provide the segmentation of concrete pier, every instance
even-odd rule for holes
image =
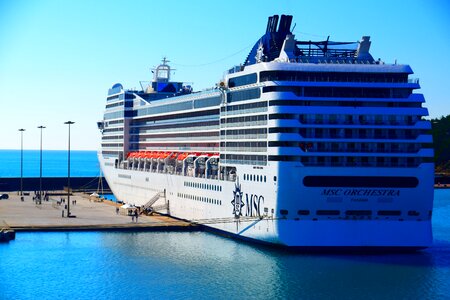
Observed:
[[[88,196],[80,193],[75,193],[69,198],[76,201],[76,204],[70,204],[71,219],[66,217],[67,210],[64,208],[67,203],[57,204],[61,197],[67,200],[67,196],[50,196],[49,201],[42,201],[42,204],[36,204],[32,199],[32,192],[22,200],[17,192],[11,192],[8,199],[4,199],[0,200],[0,223],[4,222],[12,229],[16,231],[84,231],[88,230],[93,231],[105,230],[156,231],[189,231],[200,230],[200,227],[190,223],[165,216],[155,214],[151,216],[139,215],[138,221],[133,222],[131,216],[116,214],[116,210],[117,204],[110,201],[96,202],[91,201]],[[64,217],[62,217],[62,211],[64,211]]]

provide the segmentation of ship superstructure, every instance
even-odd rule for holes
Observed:
[[[228,70],[216,88],[195,93],[190,86],[170,80],[171,70],[166,59],[154,70],[154,79],[141,90],[126,90],[118,83],[108,91],[105,115],[99,126],[102,131],[102,148],[99,154],[100,163],[108,183],[118,200],[144,208],[152,208],[179,218],[193,221],[236,236],[263,242],[296,247],[362,247],[414,249],[430,246],[432,240],[431,219],[433,196],[433,152],[429,121],[423,119],[428,115],[423,95],[412,91],[420,88],[419,81],[409,77],[413,72],[409,65],[388,64],[374,59],[370,53],[370,37],[364,36],[359,42],[297,41],[291,31],[292,16],[270,16],[265,33],[255,44],[243,64]]]

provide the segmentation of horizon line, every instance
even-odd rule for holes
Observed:
[[[98,150],[92,149],[71,149],[71,151],[94,151],[98,152]],[[41,149],[44,151],[68,151],[67,147],[66,149]],[[0,151],[16,150],[20,151],[21,150],[20,148],[16,149],[8,148],[4,148],[6,149],[0,149]],[[38,148],[36,149],[22,149],[25,151],[31,150],[34,151],[40,151],[40,149]]]

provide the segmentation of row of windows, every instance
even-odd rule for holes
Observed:
[[[303,124],[343,124],[348,125],[352,124],[377,125],[412,125],[421,120],[420,116],[412,115],[376,115],[338,114],[290,114],[284,113],[286,114],[270,114],[268,119],[293,119],[298,121]]]
[[[136,110],[135,113],[136,116],[144,116],[148,115],[165,113],[193,109],[201,108],[213,106],[219,106],[221,102],[221,96],[217,96],[215,97],[196,100],[191,100],[177,103],[161,105],[160,106],[143,108]]]
[[[222,204],[221,200],[211,198],[187,194],[182,193],[178,193],[177,196],[180,198],[188,199],[192,200],[199,201],[211,204],[219,205],[223,205]]]
[[[115,107],[119,106],[123,106],[124,102],[125,101],[119,101],[121,102],[111,103],[113,104],[108,104],[106,105],[106,109]]]
[[[119,101],[121,102],[117,102],[112,104],[108,104],[106,105],[106,109],[112,108],[114,107],[123,106],[127,108],[132,107],[133,107],[133,101]]]
[[[235,102],[253,99],[259,99],[261,95],[261,91],[259,87],[254,89],[250,89],[246,90],[229,92],[227,95],[227,103]]]
[[[433,163],[433,157],[420,158],[414,157],[384,157],[380,156],[376,157],[370,156],[372,157],[336,156],[274,156],[270,155],[268,158],[269,161],[299,162],[306,166],[349,167],[415,167],[419,166],[422,163]]]
[[[261,182],[266,182],[266,176],[261,175],[249,174],[244,174],[243,176],[244,180],[250,181]]]
[[[268,106],[267,100],[262,102],[258,102],[250,103],[246,104],[236,105],[221,107],[221,112],[230,112],[235,111],[252,109],[259,108],[267,108]]]
[[[407,143],[403,144],[397,143],[352,143],[330,142],[308,142],[286,141],[269,141],[269,147],[292,147],[299,148],[306,152],[357,152],[362,153],[367,152],[398,153],[416,153],[423,148],[432,148],[431,144],[427,144]]]
[[[315,214],[319,216],[340,216],[342,212],[345,216],[372,216],[375,212],[368,210],[347,210],[343,212],[336,210],[315,210]],[[380,210],[376,212],[376,215],[381,216],[401,216],[402,212],[398,210]],[[301,216],[306,216],[311,214],[310,210],[297,210],[297,214]],[[407,212],[407,216],[420,216],[420,212],[413,210]],[[281,209],[280,212],[281,215],[285,216],[289,214],[289,211],[285,209]]]
[[[159,125],[154,125],[144,126],[134,127],[134,125],[130,131],[130,133],[136,133],[149,130],[158,130],[163,129],[182,128],[201,127],[214,126],[219,125],[219,120],[214,120],[216,121],[193,122],[175,124]]]
[[[267,156],[265,155],[253,155],[233,154],[221,154],[220,156],[221,162],[225,163],[229,163],[234,162],[240,164],[259,164],[257,165],[265,164],[267,161]]]
[[[367,73],[345,72],[310,72],[288,71],[262,71],[260,74],[260,82],[271,81],[290,81],[323,82],[374,82],[397,83],[408,83],[408,74],[404,73]]]
[[[258,74],[254,73],[246,75],[232,78],[231,77],[228,81],[228,87],[230,88],[237,87],[250,84],[253,84],[257,82],[257,75]]]
[[[284,127],[274,127],[269,129],[269,133],[291,133],[298,134],[305,138],[323,138],[346,139],[410,139],[415,140],[420,134],[426,134],[426,130],[410,129],[366,129],[332,128],[316,128],[312,129],[308,128]]]
[[[194,108],[203,108],[207,107],[216,106],[220,105],[222,101],[222,97],[220,96],[215,96],[217,97],[208,98],[194,101]]]
[[[102,143],[102,147],[123,147],[123,143]]]
[[[270,86],[266,87],[263,87],[263,93],[272,92],[291,92],[300,97],[330,97],[353,98],[408,98],[412,91],[412,89],[406,88],[361,88],[339,87],[311,87],[289,86]]]
[[[122,120],[116,120],[107,122],[108,125],[121,124],[123,124],[124,120],[123,122],[123,118]]]
[[[104,115],[104,120],[114,119],[123,118],[124,116],[124,112],[122,109],[122,111],[106,113]]]
[[[269,106],[321,106],[344,107],[411,107],[420,107],[423,105],[419,102],[409,102],[387,101],[370,101],[366,102],[362,101],[321,101],[299,100],[273,100],[269,102]]]
[[[222,118],[220,121],[221,124],[240,123],[247,122],[251,122],[266,121],[267,119],[267,115],[258,115],[254,116],[237,117],[227,118]]]
[[[154,107],[148,107],[135,110],[135,115],[138,116],[144,116],[163,113],[172,112],[191,109],[193,108],[193,104],[192,101],[184,101],[186,102],[182,102],[171,104],[162,105]]]
[[[269,102],[269,106],[329,106],[352,107],[422,107],[422,104],[418,102],[398,102],[394,101],[388,102],[370,101],[372,102],[354,101],[320,101],[298,100],[273,100]]]
[[[197,188],[202,189],[214,191],[222,191],[222,186],[211,184],[200,183],[192,182],[184,182],[184,186],[187,187]]]
[[[150,123],[155,123],[159,121],[163,121],[172,122],[182,119],[186,119],[200,117],[206,117],[204,116],[212,117],[216,117],[213,115],[217,115],[217,119],[219,119],[219,113],[220,113],[219,109],[211,109],[213,110],[201,111],[196,111],[187,113],[183,113],[172,115],[164,115],[153,117],[148,117],[137,120],[133,120],[133,125],[138,127],[147,125]]]
[[[217,132],[190,132],[184,133],[164,134],[156,134],[150,135],[142,134],[138,136],[136,136],[131,139],[131,141],[136,141],[139,136],[139,141],[146,141],[151,139],[166,138],[180,138],[185,137],[185,138],[206,137],[217,137],[219,136],[219,132],[215,131]]]
[[[234,135],[243,135],[262,134],[267,134],[267,128],[255,128],[253,129],[245,129],[227,130],[221,130],[220,133],[221,136]]]
[[[110,140],[119,139],[123,139],[123,135],[119,135],[115,136],[104,136],[103,135],[102,140]]]
[[[134,151],[139,150],[171,150],[176,151],[191,150],[195,150],[214,151],[219,150],[219,143],[161,143],[141,143],[131,142],[130,150]]]
[[[256,142],[251,142],[245,141],[247,142],[221,142],[220,145],[222,147],[233,147],[252,148],[263,148],[267,147],[267,143],[266,141],[260,142],[262,141]]]
[[[115,96],[111,96],[107,97],[107,101],[111,101],[114,100],[119,99],[119,96],[120,95],[113,95]],[[122,93],[120,96],[122,96],[123,99]]]
[[[107,128],[103,130],[103,133],[114,132],[121,132],[123,131],[123,127],[119,127],[115,128]]]

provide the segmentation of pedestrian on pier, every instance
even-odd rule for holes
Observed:
[[[134,222],[135,216],[132,212],[131,217],[132,215],[132,222]]]
[[[119,213],[119,207],[116,207],[116,215],[120,214]]]
[[[135,210],[134,213],[136,220],[136,224],[138,221],[138,217],[139,215],[137,210]]]

